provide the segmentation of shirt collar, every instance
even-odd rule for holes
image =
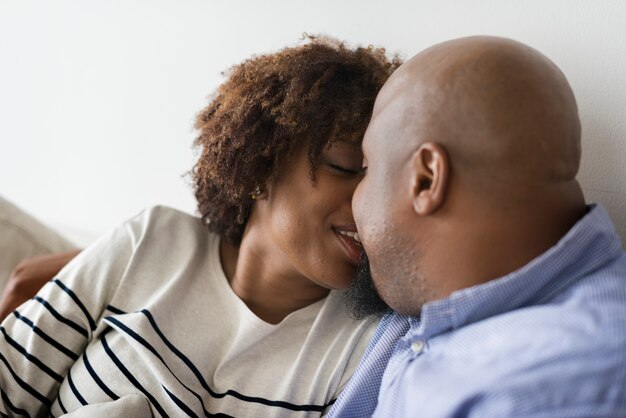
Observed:
[[[424,304],[420,318],[409,319],[413,333],[427,338],[490,317],[522,307],[541,303],[550,299],[595,269],[622,253],[621,242],[606,211],[600,204],[588,206],[588,212],[551,248],[521,268],[507,275],[489,282],[454,292],[448,298]]]

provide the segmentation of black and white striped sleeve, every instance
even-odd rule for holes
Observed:
[[[57,277],[46,284],[34,298],[25,303],[5,319],[0,326],[0,416],[40,416],[48,411],[57,394],[59,388],[73,363],[77,361],[92,337],[101,316],[126,272],[138,242],[141,240],[135,220],[130,220],[103,237],[83,252],[62,270]]]

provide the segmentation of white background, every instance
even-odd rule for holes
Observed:
[[[296,44],[302,32],[328,34],[354,43],[379,45],[408,57],[434,43],[465,35],[486,34],[510,37],[529,44],[551,57],[569,78],[577,97],[583,125],[583,161],[579,177],[589,201],[601,201],[609,210],[622,235],[626,239],[626,1],[575,0],[371,1],[358,0],[274,1],[68,1],[0,0],[0,193],[39,218],[85,242],[147,206],[161,203],[194,212],[194,198],[184,176],[194,163],[192,120],[222,79],[219,72],[249,56]]]

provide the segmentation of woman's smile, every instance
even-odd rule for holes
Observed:
[[[352,264],[357,265],[361,257],[363,250],[355,225],[348,225],[346,226],[335,226],[333,229],[347,257]]]

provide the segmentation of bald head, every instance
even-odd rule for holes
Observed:
[[[425,302],[444,297],[455,291],[494,279],[521,267],[556,243],[585,212],[584,198],[576,179],[580,158],[580,124],[574,95],[561,71],[547,58],[536,50],[512,40],[490,37],[471,37],[441,43],[423,51],[401,66],[390,78],[379,93],[363,143],[367,174],[353,196],[353,211],[361,239],[369,257],[373,281],[381,297],[395,310],[407,314],[416,314]]]
[[[573,180],[578,170],[580,158],[580,125],[575,98],[562,72],[546,57],[532,48],[511,40],[492,37],[469,37],[445,42],[424,50],[400,67],[381,91],[376,106],[374,117],[391,106],[397,107],[407,142],[397,145],[411,149],[428,140],[442,144],[448,152],[455,168],[485,181],[520,182],[556,182]]]

